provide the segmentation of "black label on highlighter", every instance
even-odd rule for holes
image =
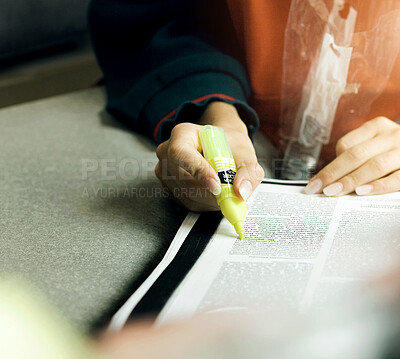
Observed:
[[[225,171],[219,171],[218,173],[219,179],[220,177],[221,184],[233,184],[236,173],[236,172],[232,170],[229,170]]]

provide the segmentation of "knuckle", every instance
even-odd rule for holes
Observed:
[[[183,156],[184,151],[183,146],[175,142],[173,144],[172,142],[168,148],[167,153],[168,158],[172,158],[178,160],[180,160]]]
[[[186,131],[194,125],[190,123],[182,122],[184,123],[180,123],[174,126],[171,132],[171,135],[174,135],[179,134]]]
[[[244,161],[241,162],[235,161],[236,163],[236,167],[238,171],[241,170],[241,171],[246,170],[248,170],[247,163]]]
[[[371,121],[374,123],[379,124],[377,125],[382,125],[386,124],[388,120],[387,118],[383,116],[380,116],[375,118]]]
[[[387,118],[382,116],[380,116],[370,121],[373,124],[380,126],[386,126],[392,121]]]
[[[251,177],[250,179],[256,182],[260,181],[264,179],[265,173],[263,168],[257,161],[257,159],[250,161],[245,161],[238,163],[237,164],[237,171],[241,171],[239,172],[244,173]]]
[[[156,152],[157,158],[160,159],[163,157],[165,143],[166,142],[162,143],[158,146],[157,145]]]
[[[199,180],[212,176],[214,171],[212,167],[207,165],[206,162],[203,166],[201,162],[194,162],[190,163],[189,170],[193,177]]]
[[[340,181],[343,185],[344,190],[351,191],[349,190],[354,190],[357,186],[359,182],[356,177],[352,175],[348,175],[340,180]]]
[[[381,180],[383,181],[379,181],[375,184],[375,188],[378,184],[378,189],[380,193],[384,193],[391,192],[392,190],[390,183],[390,181]]]
[[[400,170],[398,171],[397,171],[393,174],[394,178],[397,183],[398,190],[400,190]]]
[[[156,166],[154,171],[157,178],[159,178],[161,181],[162,173],[161,164],[159,161]]]
[[[182,156],[178,158],[177,165],[181,168],[185,170],[187,172],[193,177],[197,179],[201,179],[206,176],[210,174],[206,172],[208,167],[202,166],[201,159],[199,162],[197,159],[191,158],[186,158],[188,157],[183,158]]]
[[[388,157],[386,156],[381,156],[381,157],[371,160],[371,165],[377,172],[381,174],[386,172],[390,164],[390,161]]]
[[[198,167],[199,166],[193,166],[191,167],[186,167],[189,171],[190,174],[196,179],[202,179],[204,177],[203,173],[203,169]]]
[[[350,147],[351,146],[348,146],[346,142],[342,139],[339,139],[336,144],[336,153],[340,153],[346,151],[346,149]]]
[[[336,175],[336,171],[334,167],[325,167],[318,175],[319,179],[324,183],[329,183],[331,182],[339,176]]]
[[[207,164],[203,169],[202,172],[202,176],[207,177],[212,177],[216,174],[218,174],[218,170],[215,170],[212,166]]]
[[[396,144],[399,146],[400,146],[400,126],[398,127],[393,131],[392,135],[394,139]]]
[[[360,144],[360,146],[356,146],[349,149],[347,152],[348,159],[352,162],[354,162],[358,163],[364,159],[366,152],[366,150],[363,145],[362,147]]]
[[[265,172],[263,168],[260,164],[257,163],[255,169],[255,179],[258,183],[259,182],[263,180],[265,176]]]
[[[186,123],[180,123],[178,124],[177,124],[173,127],[172,132],[179,132],[186,127]]]

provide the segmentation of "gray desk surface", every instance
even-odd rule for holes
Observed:
[[[156,161],[153,144],[148,140],[122,127],[103,111],[105,101],[103,89],[99,88],[71,94],[0,110],[0,274],[18,273],[34,283],[66,317],[83,330],[87,331],[129,290],[130,286],[150,271],[163,255],[180,224],[175,206],[167,199],[160,196],[160,186],[152,172]]]

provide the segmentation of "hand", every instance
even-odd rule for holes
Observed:
[[[305,190],[307,194],[319,193],[323,192],[326,196],[341,196],[355,191],[358,195],[372,195],[388,193],[400,190],[400,125],[384,117],[378,117],[366,123],[357,129],[350,132],[339,140],[336,147],[337,158],[329,164],[310,180]]]
[[[198,124],[184,123],[179,124],[172,130],[170,139],[159,145],[156,151],[159,161],[155,169],[155,173],[162,183],[169,191],[174,199],[192,211],[206,211],[219,210],[215,197],[221,190],[219,177],[202,155],[202,150],[199,138],[199,130],[206,124],[218,126],[223,128],[237,166],[237,172],[234,182],[234,189],[238,196],[246,201],[264,177],[264,171],[257,161],[256,154],[245,125],[240,118],[234,106],[223,102],[212,102],[206,108]]]

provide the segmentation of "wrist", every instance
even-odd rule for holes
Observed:
[[[241,119],[239,115],[235,106],[231,104],[225,102],[219,101],[214,101],[207,105],[207,106],[199,120],[197,124],[204,125],[211,125],[221,127],[225,129],[232,129],[248,134],[247,128],[245,124]]]

